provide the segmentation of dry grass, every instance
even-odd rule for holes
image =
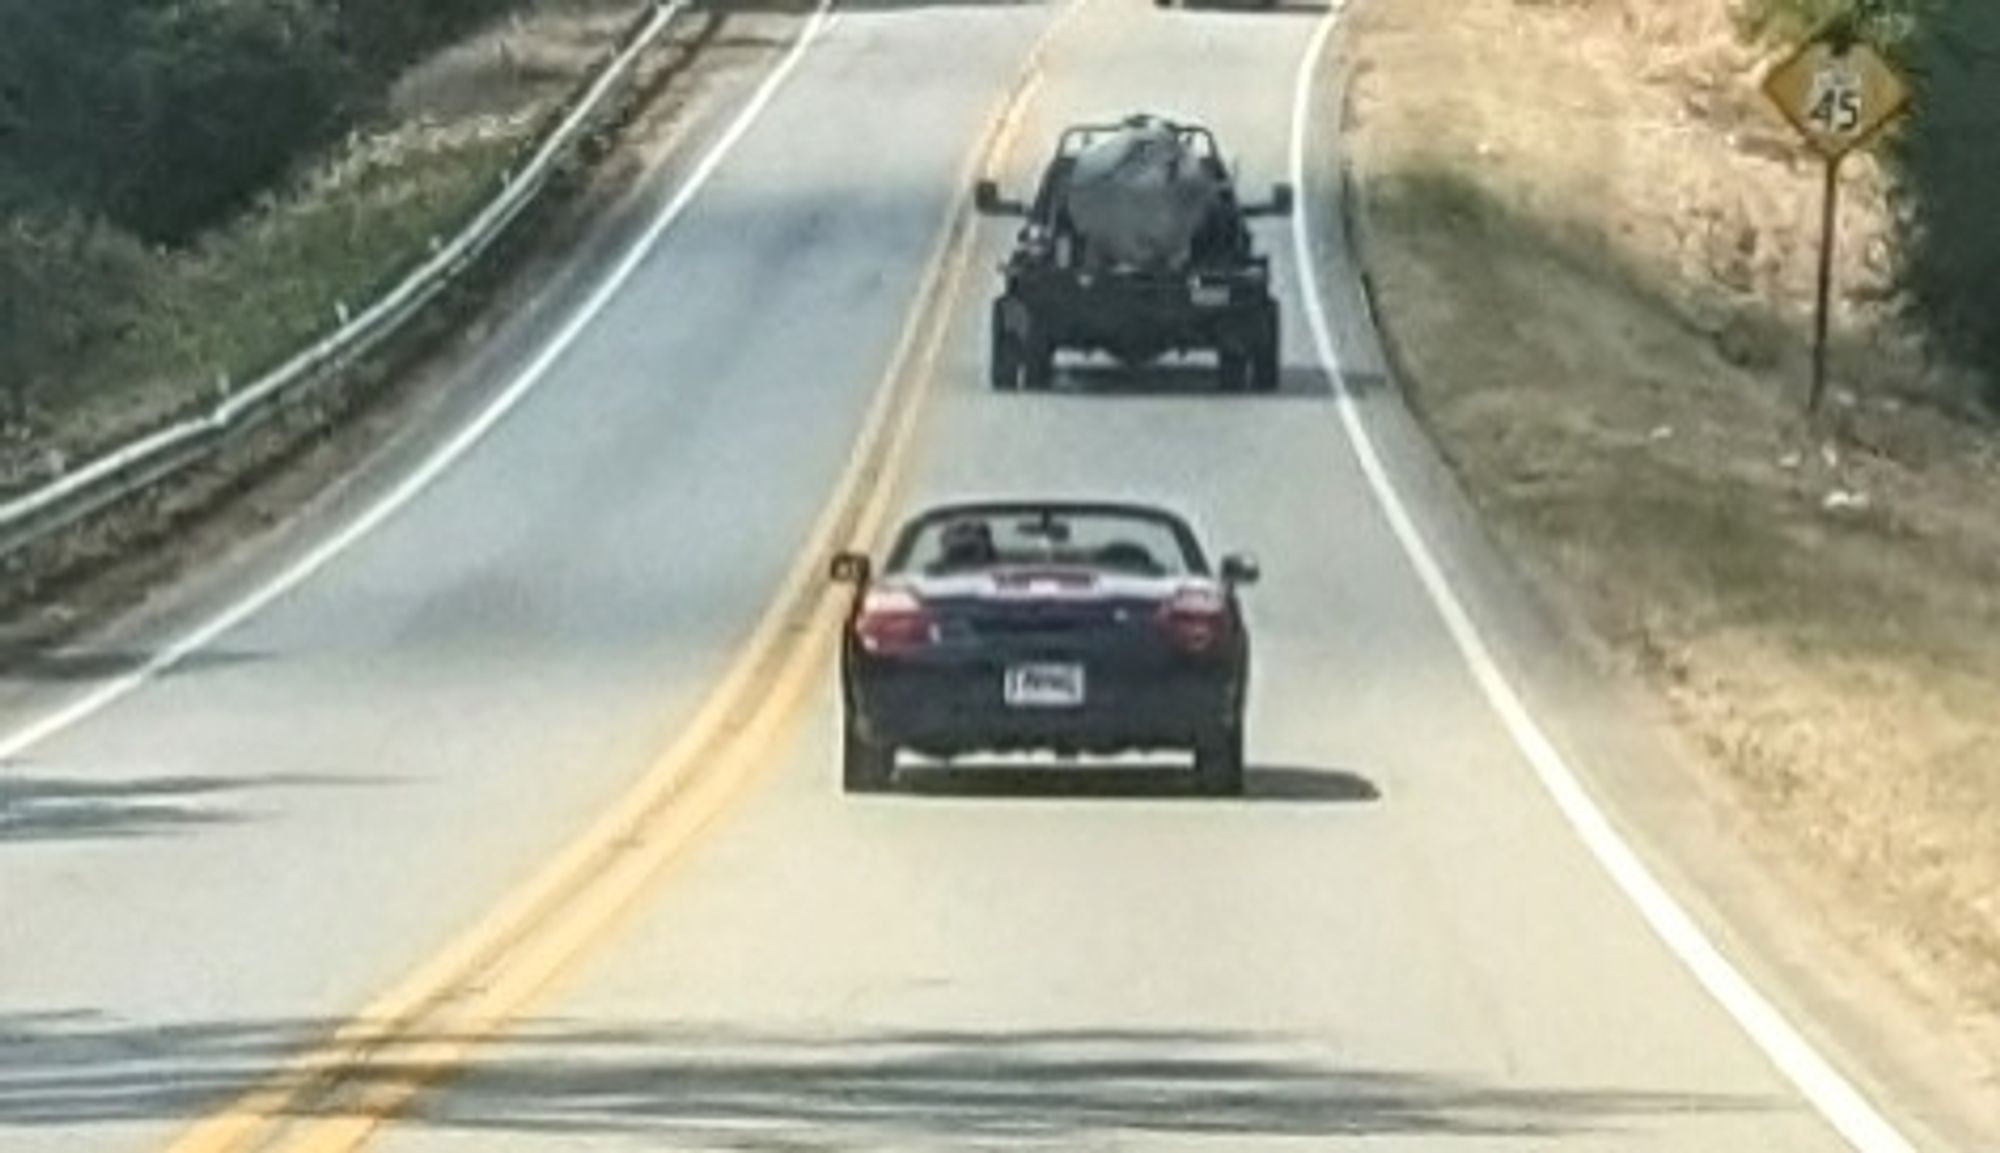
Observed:
[[[603,51],[630,23],[639,6],[631,0],[548,0],[523,10],[483,34],[439,53],[402,76],[390,97],[395,115],[408,120],[471,119],[531,111],[550,99],[560,99],[600,59]]]
[[[1958,392],[1893,320],[1887,214],[1880,175],[1858,164],[1847,187],[1836,440],[1818,438],[1801,420],[1803,319],[1812,269],[1817,191],[1813,170],[1757,101],[1753,58],[1735,44],[1723,0],[1376,0],[1360,9],[1353,115],[1368,259],[1416,406],[1501,537],[1604,658],[1647,677],[1698,741],[1721,795],[1750,812],[1852,938],[1975,1031],[2000,1023],[2000,613],[2000,518],[1992,514],[2000,435],[1950,401]]]

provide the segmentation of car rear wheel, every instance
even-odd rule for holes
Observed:
[[[893,746],[882,745],[867,738],[850,717],[844,721],[843,772],[843,790],[850,793],[870,793],[886,791],[892,786],[895,763],[895,750]]]
[[[1244,790],[1244,746],[1242,725],[1239,720],[1198,743],[1195,750],[1194,769],[1197,790],[1205,796],[1241,796]]]

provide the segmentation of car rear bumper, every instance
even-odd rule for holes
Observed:
[[[931,756],[1039,750],[1095,754],[1186,749],[1236,721],[1242,689],[1230,667],[1221,663],[1134,677],[1088,672],[1083,704],[1060,707],[1015,707],[1005,701],[1002,666],[941,669],[871,661],[850,679],[848,702],[861,729],[871,740]]]

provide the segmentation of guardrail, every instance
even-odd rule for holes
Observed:
[[[632,74],[640,57],[657,44],[688,4],[688,0],[653,0],[648,16],[639,21],[517,173],[507,176],[502,189],[447,243],[365,309],[242,390],[225,397],[208,412],[155,431],[96,458],[40,488],[0,504],[0,560],[198,464],[330,378],[401,329],[478,259],[542,193],[560,160],[586,136],[591,121]]]

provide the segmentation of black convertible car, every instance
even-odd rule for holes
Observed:
[[[889,788],[900,749],[943,760],[978,752],[1052,751],[1064,755],[1190,749],[1199,790],[1219,796],[1241,793],[1243,777],[1243,722],[1249,666],[1249,641],[1236,590],[1258,579],[1254,561],[1232,555],[1214,571],[1188,524],[1168,511],[1138,505],[1062,501],[953,504],[925,511],[903,526],[878,572],[864,554],[844,553],[833,561],[832,577],[856,587],[844,634],[841,669],[845,713],[844,786],[851,792]]]

